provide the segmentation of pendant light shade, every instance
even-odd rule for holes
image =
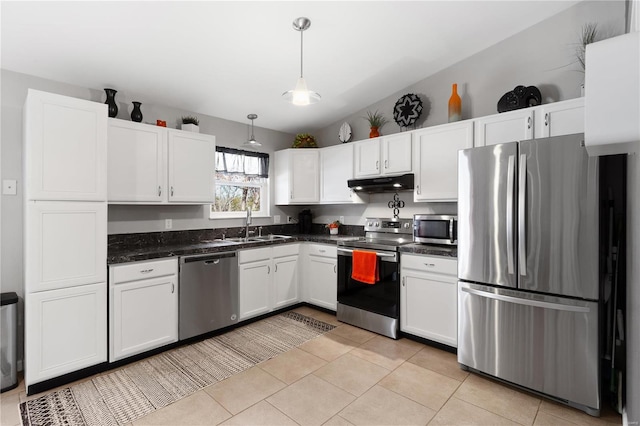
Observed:
[[[293,28],[300,32],[301,40],[301,48],[300,59],[301,63],[300,68],[300,76],[297,81],[295,88],[286,92],[282,95],[284,99],[292,103],[297,106],[303,106],[316,103],[322,98],[318,93],[309,90],[303,76],[303,32],[309,28],[312,22],[306,17],[300,17],[293,21]]]
[[[255,139],[254,133],[254,129],[253,120],[259,117],[255,114],[250,114],[246,117],[251,121],[251,135],[249,140],[242,145],[243,147],[247,147],[251,148],[260,147],[263,145]]]

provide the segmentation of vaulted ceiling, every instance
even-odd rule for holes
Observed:
[[[5,69],[94,89],[109,87],[137,96],[142,102],[169,105],[203,114],[244,122],[248,113],[259,114],[256,126],[292,133],[301,128],[312,130],[322,128],[574,5],[577,1],[477,1],[186,1],[32,2],[1,2],[1,66]],[[292,28],[293,19],[303,16],[311,18],[311,26],[304,34],[304,75],[310,89],[322,94],[321,103],[304,107],[296,107],[281,100],[281,94],[294,87],[300,68],[300,33]]]

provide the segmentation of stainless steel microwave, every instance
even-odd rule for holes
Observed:
[[[453,215],[438,215],[416,214],[413,220],[413,240],[418,243],[433,244],[457,245],[457,216]]]

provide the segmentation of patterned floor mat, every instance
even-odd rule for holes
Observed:
[[[24,426],[87,425],[114,426],[127,424],[139,418],[208,386],[286,351],[335,328],[333,325],[293,312],[287,312],[233,330],[224,334],[189,345],[173,349],[81,383],[20,404],[21,419]]]

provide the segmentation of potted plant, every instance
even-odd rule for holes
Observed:
[[[338,220],[336,220],[324,226],[329,229],[331,235],[337,235],[338,233],[338,229],[341,224]]]
[[[380,113],[379,113],[377,109],[374,113],[367,111],[367,116],[366,118],[369,123],[370,127],[370,133],[369,137],[374,138],[380,136],[379,130],[387,123],[387,119]]]
[[[297,135],[292,146],[294,148],[317,148],[317,144],[314,136],[306,133],[302,133]]]
[[[181,120],[182,120],[182,122],[181,129],[187,131],[196,132],[194,133],[199,133],[199,120],[197,117],[193,116],[183,116]]]

